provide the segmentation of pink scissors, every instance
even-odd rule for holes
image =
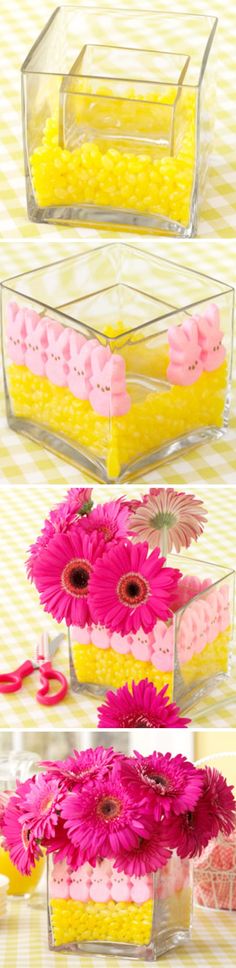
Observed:
[[[0,674],[0,693],[12,693],[21,689],[23,680],[25,678],[38,669],[40,674],[40,680],[41,688],[37,691],[36,696],[37,701],[46,706],[52,706],[61,701],[66,695],[68,688],[68,684],[66,678],[63,673],[52,668],[51,658],[55,653],[64,637],[64,633],[57,635],[51,642],[47,632],[41,634],[36,647],[35,661],[27,660],[13,672]],[[49,695],[50,683],[51,680],[59,682],[61,686],[56,693]]]

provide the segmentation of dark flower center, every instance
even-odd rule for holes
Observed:
[[[186,822],[188,827],[191,828],[195,827],[194,826],[194,815],[191,811],[187,811],[185,815],[185,822]]]
[[[117,585],[117,593],[119,598],[122,603],[132,608],[140,604],[148,599],[149,591],[149,586],[146,580],[138,573],[131,572],[122,576]]]
[[[21,829],[21,838],[24,849],[27,850],[29,845],[29,830],[26,825],[24,823]]]
[[[144,773],[144,779],[153,787],[157,790],[160,795],[164,795],[168,789],[169,785],[168,778],[160,774],[150,773],[152,774]]]
[[[113,536],[113,532],[111,528],[107,525],[104,524],[99,526],[98,531],[102,533],[103,536],[105,541],[109,541],[111,540]]]
[[[135,716],[135,712],[128,717],[126,717],[123,723],[123,728],[152,728],[155,724],[148,719],[145,715],[141,713],[136,715]]]
[[[100,800],[98,804],[97,811],[98,815],[107,821],[112,820],[116,818],[120,815],[121,811],[121,805],[120,801],[116,798],[111,797],[107,796]]]
[[[91,565],[86,559],[72,559],[65,567],[61,576],[61,582],[63,587],[68,594],[77,597],[85,596],[87,593],[89,580],[91,572]]]

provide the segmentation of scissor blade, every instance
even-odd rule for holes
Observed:
[[[53,657],[59,648],[62,642],[65,638],[65,633],[60,633],[55,637],[49,641],[49,658]]]

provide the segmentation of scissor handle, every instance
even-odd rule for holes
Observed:
[[[12,693],[20,690],[22,684],[22,680],[29,675],[34,671],[34,665],[30,660],[26,660],[24,663],[11,673],[6,673],[0,674],[0,693],[6,694],[7,693]]]
[[[40,668],[40,677],[41,687],[38,691],[36,697],[38,702],[46,706],[51,706],[55,705],[65,697],[68,689],[68,684],[65,675],[57,670],[53,669],[50,661],[43,663]],[[57,692],[50,695],[49,690],[51,680],[57,681],[61,684],[61,688]]]

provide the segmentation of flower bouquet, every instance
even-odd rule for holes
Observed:
[[[232,626],[234,574],[226,568],[181,556],[180,551],[201,535],[206,515],[203,503],[191,495],[179,494],[171,488],[153,488],[137,502],[123,496],[93,507],[92,488],[72,488],[63,502],[51,511],[35,544],[31,546],[27,564],[28,577],[36,584],[43,607],[60,623],[64,620],[68,627],[72,687],[76,692],[83,690],[102,697],[109,688],[117,689],[147,680],[157,689],[167,687],[169,698],[177,701],[181,709],[189,708],[200,695],[213,689],[217,679],[228,675]],[[157,725],[154,718],[147,722],[150,703],[144,703],[144,725]],[[120,725],[136,725],[131,720]],[[170,554],[173,547],[178,554]]]
[[[196,767],[183,756],[155,752],[145,757],[136,752],[131,758],[110,749],[99,748],[74,753],[63,761],[43,762],[44,772],[17,786],[16,792],[8,801],[2,821],[6,847],[13,862],[22,873],[29,873],[44,850],[50,857],[48,872],[49,943],[52,948],[107,953],[154,960],[170,947],[189,938],[191,927],[191,858],[200,855],[202,850],[219,831],[229,833],[233,830],[236,806],[231,787],[215,769]]]

